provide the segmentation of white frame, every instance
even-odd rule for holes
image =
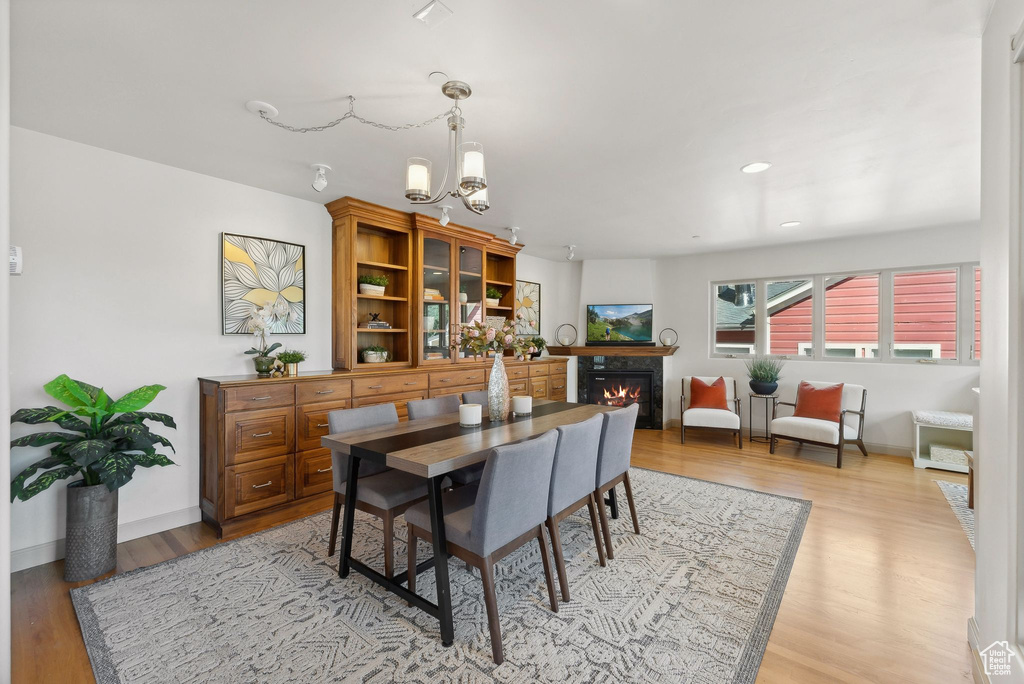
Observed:
[[[979,262],[925,265],[896,268],[833,272],[810,275],[739,278],[711,281],[709,285],[709,358],[750,358],[758,354],[767,354],[770,347],[767,296],[767,283],[791,280],[812,280],[812,343],[813,355],[781,356],[806,361],[853,363],[881,363],[947,365],[979,365],[979,360],[973,358],[973,354],[963,352],[973,348],[974,330],[974,268],[980,268]],[[894,355],[894,276],[898,273],[925,272],[955,270],[957,274],[957,359],[898,357]],[[877,274],[879,291],[879,354],[874,357],[838,357],[825,355],[825,279],[830,278],[853,277]],[[755,284],[755,343],[753,353],[725,353],[716,351],[715,343],[717,320],[717,287],[748,283]],[[901,348],[935,348],[931,343],[900,344]],[[966,311],[972,312],[969,320],[961,313]],[[964,277],[964,273],[971,273],[971,278]]]

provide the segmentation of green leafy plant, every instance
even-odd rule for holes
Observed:
[[[63,374],[43,386],[46,393],[70,408],[51,406],[18,410],[11,418],[12,422],[29,424],[56,423],[63,431],[38,432],[11,440],[11,447],[34,447],[51,446],[49,455],[21,471],[11,483],[11,499],[27,500],[45,490],[57,481],[82,474],[82,486],[105,484],[112,493],[132,479],[136,467],[168,466],[175,463],[155,450],[157,445],[174,448],[166,438],[150,431],[143,421],[154,421],[175,429],[174,419],[166,414],[142,411],[165,387],[161,385],[149,385],[133,390],[113,402],[103,389],[70,378]],[[40,470],[44,471],[29,484],[29,479]]]
[[[778,357],[770,356],[758,356],[746,362],[746,366],[750,380],[757,382],[763,382],[767,383],[778,382],[781,376],[781,371],[784,365],[784,361]]]
[[[366,347],[362,350],[363,353],[368,352],[373,352],[383,354],[388,354],[388,348],[378,345],[373,345]]]
[[[492,286],[488,286],[486,289],[486,297],[493,299],[500,299],[502,296],[502,292],[496,288]]]
[[[389,284],[389,278],[385,275],[360,275],[358,278],[358,284],[366,284],[385,287]]]
[[[306,360],[306,356],[305,352],[296,350],[285,350],[278,353],[276,358],[283,363],[288,364],[299,363]]]
[[[528,340],[531,345],[536,348],[537,351],[543,351],[547,345],[546,341],[543,337],[539,336],[534,336]]]

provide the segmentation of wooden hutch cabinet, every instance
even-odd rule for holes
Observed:
[[[453,344],[456,325],[494,317],[513,318],[517,254],[520,248],[486,232],[457,225],[440,226],[436,219],[386,208],[346,197],[326,205],[333,219],[332,301],[333,371],[303,372],[297,377],[258,379],[255,375],[200,379],[200,503],[203,517],[222,537],[245,534],[329,508],[333,499],[330,452],[320,446],[320,438],[328,434],[327,415],[332,410],[394,402],[401,420],[407,419],[407,401],[485,389],[493,360],[463,355]],[[563,358],[549,357],[528,362],[505,359],[511,393],[565,401],[568,362]],[[360,294],[357,281],[360,275],[388,276],[384,295]],[[364,363],[361,352],[368,346],[384,347],[390,355],[387,362]],[[497,303],[487,304],[487,287],[498,290]],[[370,327],[373,314],[390,328]]]

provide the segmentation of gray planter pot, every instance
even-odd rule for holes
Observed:
[[[104,484],[92,486],[67,486],[67,508],[64,580],[70,582],[89,580],[114,570],[117,562],[117,548],[118,493],[109,491]]]

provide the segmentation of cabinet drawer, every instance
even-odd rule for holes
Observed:
[[[549,398],[556,401],[565,401],[567,397],[567,375],[552,375],[549,379]]]
[[[292,500],[293,482],[293,473],[292,454],[225,468],[225,515],[230,518],[284,503]]]
[[[547,398],[548,392],[548,378],[544,377],[539,377],[535,378],[531,378],[529,382],[530,388],[530,395],[535,398]]]
[[[350,408],[350,400],[343,400],[295,407],[296,423],[296,452],[321,448],[321,437],[329,434],[328,421],[328,415],[331,411]]]
[[[567,374],[567,362],[561,361],[562,362],[549,363],[550,375]]]
[[[253,386],[237,388],[231,388],[224,390],[225,412],[286,406],[294,405],[295,391],[295,383],[276,383],[263,386]]]
[[[549,375],[549,365],[545,363],[533,363],[528,366],[530,378]]]
[[[425,372],[418,374],[404,374],[388,376],[381,376],[362,378],[353,378],[352,383],[352,397],[367,397],[419,390],[424,390],[428,388],[428,376]]]
[[[529,380],[510,381],[509,384],[510,395],[515,396],[530,396],[529,385]]]
[[[326,402],[331,402],[351,398],[351,379],[331,379],[326,380],[296,383],[295,390],[295,398],[296,404],[302,404]]]
[[[485,380],[485,369],[481,368],[472,369],[449,371],[434,371],[429,374],[429,386],[431,389],[476,384],[482,384]]]
[[[439,397],[449,395],[460,395],[465,392],[486,389],[486,385],[482,382],[474,385],[470,385],[453,387],[446,387],[429,390],[428,394],[429,398]]]
[[[331,452],[325,448],[308,451],[300,452],[295,454],[295,480],[294,487],[296,499],[333,490],[332,461]]]
[[[525,379],[529,377],[530,373],[529,366],[520,364],[522,365],[506,365],[506,373],[510,381],[520,379]],[[488,374],[488,380],[489,378],[489,372]]]
[[[374,405],[389,403],[394,403],[400,420],[407,420],[407,401],[414,399],[422,399],[427,398],[427,390],[412,392],[406,392],[398,394],[356,398],[352,402],[354,407]]]
[[[231,413],[225,416],[225,459],[227,464],[237,464],[292,453],[294,440],[294,410],[290,407]]]

